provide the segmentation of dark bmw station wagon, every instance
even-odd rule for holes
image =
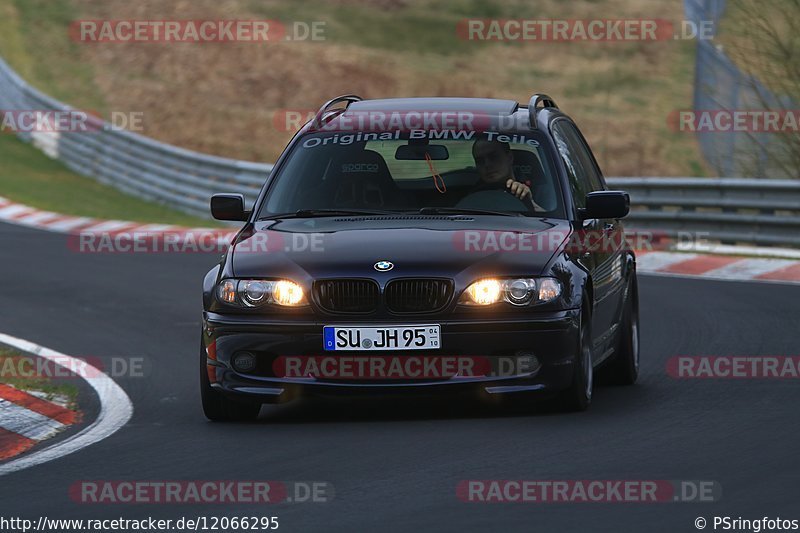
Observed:
[[[246,208],[242,194],[216,194],[210,201],[214,218],[244,223],[224,257],[205,277],[203,324],[199,365],[203,410],[210,420],[255,419],[262,404],[286,401],[301,395],[459,393],[532,401],[537,396],[553,397],[566,409],[585,410],[591,402],[596,377],[615,384],[633,384],[638,377],[639,355],[636,260],[623,235],[621,220],[630,210],[626,192],[608,190],[598,164],[576,124],[546,95],[534,95],[526,106],[510,100],[435,98],[366,100],[350,95],[332,99],[296,134],[275,165],[251,210]]]

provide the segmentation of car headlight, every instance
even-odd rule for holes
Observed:
[[[488,278],[479,280],[471,284],[464,292],[459,300],[460,304],[475,306],[482,306],[491,305],[502,301],[517,306],[524,306],[534,303],[544,303],[557,299],[561,294],[561,284],[556,278],[520,278],[500,279]]]
[[[298,307],[308,304],[302,289],[296,282],[288,280],[263,280],[245,279],[241,280],[231,279],[226,279],[217,284],[217,297],[220,302],[231,305],[236,305],[249,308],[255,308],[270,304],[289,307]]]

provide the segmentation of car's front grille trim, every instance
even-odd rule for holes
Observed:
[[[344,217],[332,219],[336,222],[354,222],[377,221],[396,221],[419,220],[427,221],[430,220],[442,220],[458,222],[474,222],[474,218],[462,215],[400,215],[396,216],[388,215],[378,215],[374,216]]]
[[[380,291],[376,281],[368,279],[330,279],[315,281],[314,290],[317,302],[322,309],[330,313],[372,313],[377,309],[380,299]]]
[[[387,309],[394,313],[434,313],[443,309],[450,303],[453,293],[453,280],[433,278],[405,278],[390,281],[387,285],[384,292],[384,298]]]

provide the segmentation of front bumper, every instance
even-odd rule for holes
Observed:
[[[206,367],[212,388],[231,396],[268,403],[282,402],[301,395],[321,395],[478,393],[484,395],[496,395],[535,391],[558,391],[570,385],[579,341],[579,310],[533,313],[522,318],[423,320],[364,322],[365,326],[438,323],[441,327],[441,349],[429,351],[361,352],[327,352],[323,350],[323,325],[342,324],[342,320],[312,321],[280,321],[266,318],[205,312],[203,318],[203,342]],[[256,368],[246,373],[234,371],[231,358],[241,351],[255,355]],[[384,363],[374,364],[374,359],[384,359]]]

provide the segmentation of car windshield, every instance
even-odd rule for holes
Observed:
[[[409,132],[361,132],[357,133],[323,132],[306,134],[296,142],[285,161],[272,177],[267,197],[258,214],[259,219],[291,214],[310,215],[340,214],[344,211],[358,213],[410,212],[451,214],[491,212],[504,215],[564,218],[564,209],[555,171],[545,143],[538,132],[508,133],[413,130]],[[514,188],[509,191],[509,179]]]

